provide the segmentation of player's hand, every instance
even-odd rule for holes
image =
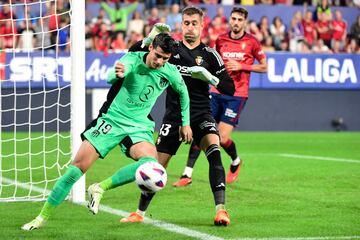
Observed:
[[[156,23],[153,27],[149,34],[142,40],[142,43],[141,47],[143,48],[145,46],[149,46],[152,42],[156,35],[158,35],[160,33],[171,32],[171,28],[167,24],[161,23]]]
[[[201,66],[194,66],[189,68],[188,67],[188,71],[191,75],[193,79],[194,78],[199,79],[208,83],[216,87],[218,85],[219,81],[219,79],[211,74],[208,70]]]
[[[185,142],[185,144],[190,144],[192,141],[192,131],[190,126],[181,126],[179,130],[179,141]]]
[[[115,73],[118,78],[123,78],[124,76],[125,71],[125,67],[124,64],[120,63],[122,62],[117,62],[115,65]]]
[[[226,69],[229,71],[238,71],[242,70],[241,64],[235,60],[229,60],[226,64]]]

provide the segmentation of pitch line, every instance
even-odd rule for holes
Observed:
[[[172,232],[183,235],[193,238],[204,240],[225,240],[224,238],[218,237],[190,229],[173,224],[165,222],[144,217],[144,224],[149,224],[167,231]],[[228,239],[231,240],[345,240],[360,239],[360,236],[325,236],[323,237],[288,237],[290,238],[282,237],[258,238],[252,238],[250,237],[244,238]],[[50,191],[45,189],[29,185],[29,184],[14,181],[8,178],[2,177],[1,180],[2,182],[10,184],[17,184],[21,188],[35,191],[41,193],[50,193]],[[127,217],[130,213],[122,210],[112,208],[108,206],[100,204],[99,210],[105,212],[122,217]],[[88,203],[73,203],[75,204],[86,207]]]
[[[164,230],[193,238],[203,240],[224,240],[224,238],[218,237],[208,234],[193,230],[183,227],[170,223],[165,222],[144,217],[143,223],[155,226]],[[2,182],[9,184],[15,184],[19,187],[24,189],[31,190],[41,193],[45,193],[49,194],[51,191],[38,187],[29,185],[29,184],[14,181],[8,178],[2,177]],[[127,217],[130,213],[125,211],[113,208],[112,207],[100,204],[99,210],[105,212],[122,217]],[[87,202],[83,203],[75,203],[75,204],[87,207]]]
[[[283,237],[265,238],[242,238],[230,239],[233,240],[347,240],[360,239],[360,236],[324,236],[322,237],[288,237],[290,238]]]
[[[352,159],[337,158],[329,157],[316,156],[308,155],[301,155],[295,154],[281,153],[283,154],[278,154],[279,156],[291,158],[304,159],[312,159],[326,161],[347,162],[345,163],[355,163],[360,164],[360,160]]]

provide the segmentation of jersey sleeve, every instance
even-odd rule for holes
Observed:
[[[225,68],[224,62],[219,54],[216,50],[211,48],[207,48],[208,51],[210,56],[209,61],[211,67],[212,65],[212,69],[207,69],[215,76],[219,79],[219,83],[217,86],[217,90],[221,93],[223,94],[232,96],[235,92],[235,87],[234,82],[230,76]]]
[[[259,42],[260,41],[258,41],[254,39],[253,42],[254,40],[254,46],[253,51],[252,53],[256,60],[260,61],[261,60],[265,58],[266,58],[266,56]]]
[[[181,111],[182,119],[182,126],[186,126],[190,125],[190,101],[188,91],[185,83],[180,74],[175,67],[173,69],[172,67],[168,78],[170,83],[170,86],[179,94],[180,100]]]
[[[125,68],[124,78],[131,72],[134,65],[138,59],[138,58],[136,53],[128,53],[121,57],[119,61],[120,62],[123,64],[124,64]],[[108,83],[112,84],[119,80],[120,78],[116,76],[115,69],[115,67],[113,67],[113,69],[109,72],[107,80]]]

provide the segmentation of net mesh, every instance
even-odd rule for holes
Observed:
[[[70,133],[70,94],[71,86],[70,31],[71,1],[25,1],[18,1],[0,2],[0,108],[0,201],[24,201],[45,200],[55,181],[60,177],[71,160]]]

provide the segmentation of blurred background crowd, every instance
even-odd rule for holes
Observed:
[[[198,5],[205,11],[204,30],[201,38],[204,43],[213,47],[218,35],[228,30],[228,16],[223,9],[230,8],[236,3],[251,8],[259,6],[275,5],[284,9],[293,9],[298,5],[289,18],[281,14],[274,16],[270,14],[259,15],[257,22],[250,10],[247,31],[255,36],[262,45],[263,49],[268,52],[277,51],[284,51],[298,53],[360,53],[360,0],[310,0],[306,1],[292,0],[147,0],[143,1],[127,0],[123,1],[115,0],[102,1],[98,0],[87,0],[86,5],[86,49],[105,53],[121,51],[125,50],[148,34],[154,24],[159,22],[168,24],[172,30],[171,35],[177,40],[181,40],[181,9],[188,5]],[[32,51],[43,48],[47,50],[70,51],[70,11],[71,5],[68,0],[62,0],[42,2],[28,1],[12,1],[7,2],[1,1],[0,6],[0,51],[15,48],[24,51]],[[357,15],[348,21],[344,19],[347,9],[356,9]],[[207,14],[211,8],[213,14]]]

